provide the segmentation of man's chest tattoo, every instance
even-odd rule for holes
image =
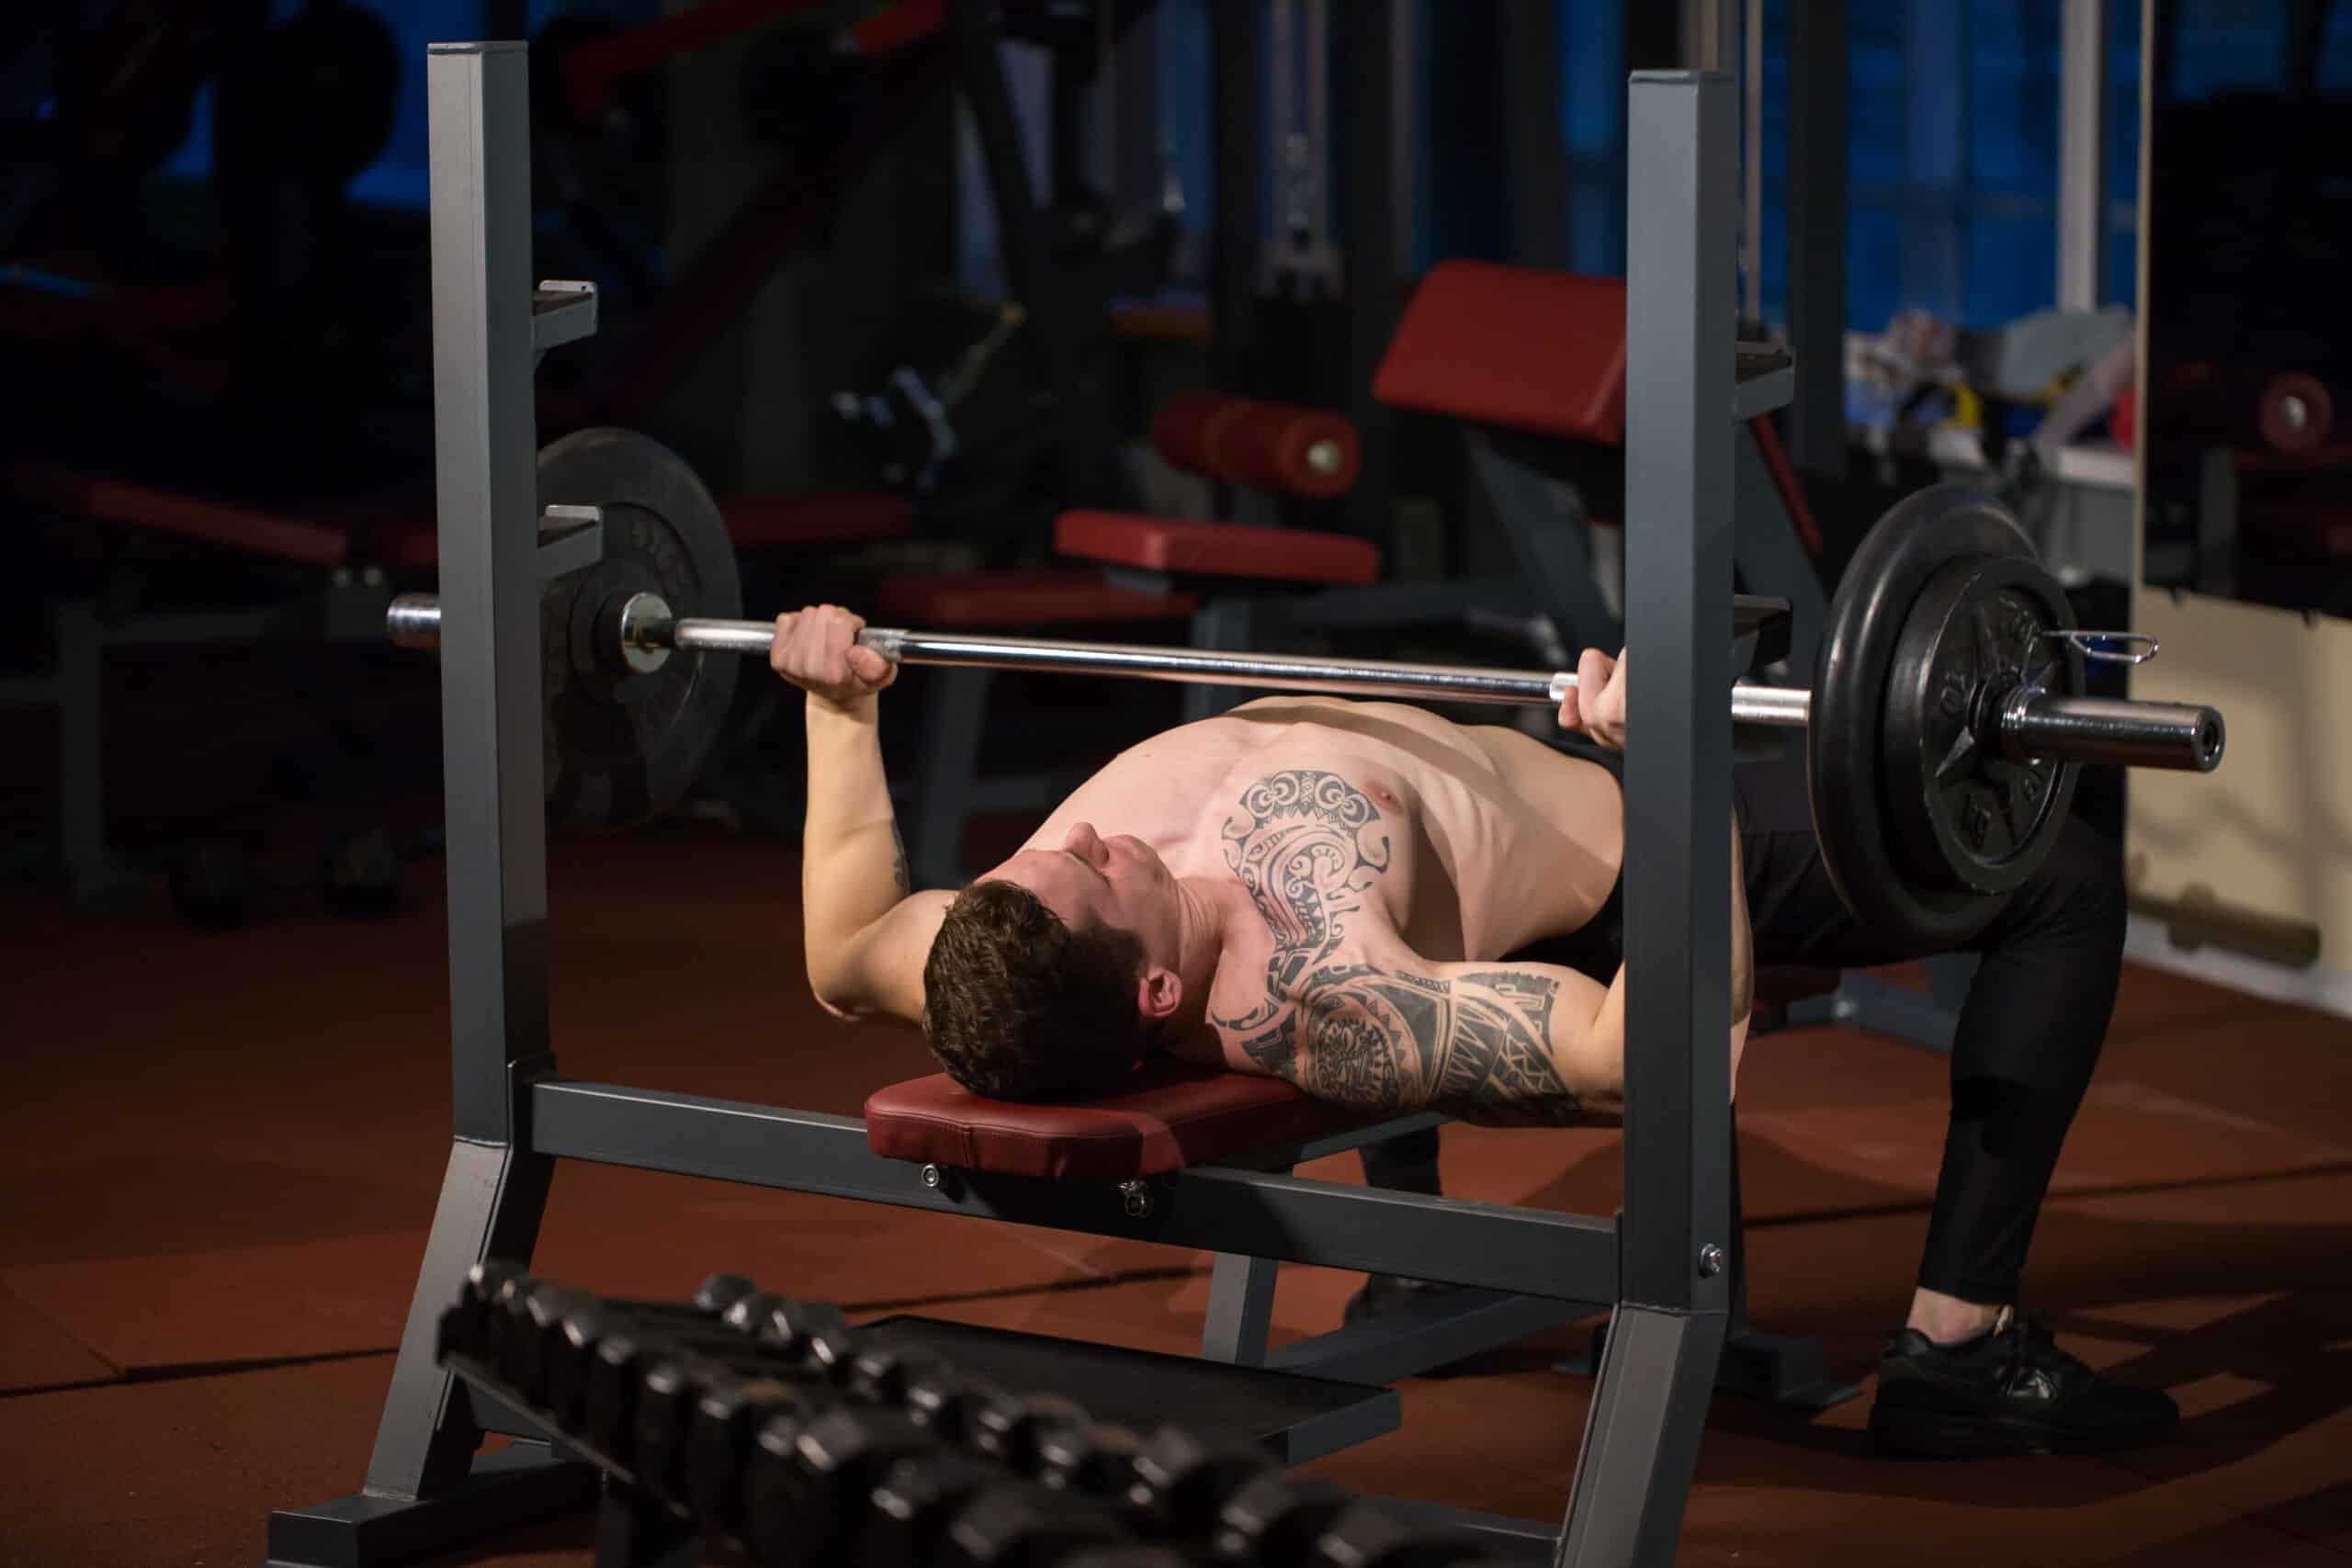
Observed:
[[[1249,1013],[1215,1020],[1221,1025],[1244,1032],[1257,1028],[1281,1010],[1338,948],[1372,886],[1389,865],[1388,829],[1369,797],[1334,773],[1291,769],[1261,778],[1247,791],[1222,829],[1224,857],[1266,923],[1273,942],[1267,967],[1265,1001]]]
[[[1324,1098],[1374,1108],[1408,1103],[1554,1104],[1566,1092],[1544,1045],[1557,985],[1548,977],[1503,970],[1447,980],[1340,960],[1337,953],[1390,863],[1390,825],[1364,794],[1333,773],[1296,769],[1266,776],[1247,791],[1223,829],[1225,858],[1264,919],[1272,940],[1262,1002],[1242,1013],[1212,1017],[1214,1024],[1240,1035],[1240,1047],[1261,1070],[1294,1081]]]

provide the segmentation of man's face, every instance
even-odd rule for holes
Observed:
[[[1031,850],[1015,855],[981,879],[1010,881],[1029,890],[1075,931],[1091,921],[1130,931],[1141,941],[1148,966],[1173,966],[1177,959],[1177,894],[1175,878],[1156,852],[1141,840],[1126,834],[1104,838],[1090,823],[1074,824],[1060,848]]]

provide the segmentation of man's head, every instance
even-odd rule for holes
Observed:
[[[1128,836],[1104,840],[1088,824],[1078,824],[1058,849],[1023,852],[972,884],[950,905],[924,969],[927,1037],[949,1074],[976,1093],[1019,1100],[1077,1100],[1115,1089],[1142,1055],[1153,1027],[1173,1013],[1182,999],[1180,902],[1175,877],[1149,847]]]

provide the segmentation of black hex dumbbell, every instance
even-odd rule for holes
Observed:
[[[1004,1471],[989,1461],[961,1450],[943,1449],[894,1464],[869,1494],[867,1512],[844,1558],[865,1568],[922,1568],[931,1563],[951,1521],[978,1494],[1005,1481]]]
[[[968,1424],[966,1441],[975,1450],[1024,1475],[1035,1475],[1041,1467],[1037,1443],[1045,1432],[1057,1427],[1082,1426],[1091,1419],[1082,1406],[1064,1396],[1047,1393],[1001,1396],[980,1404]]]
[[[898,1412],[841,1404],[806,1422],[786,1416],[762,1429],[744,1483],[746,1538],[763,1563],[799,1564],[837,1562],[841,1547],[862,1524],[873,1486],[900,1461],[937,1450],[937,1439]]]
[[[601,1299],[595,1303],[611,1315],[628,1320],[642,1329],[690,1333],[720,1331],[725,1315],[739,1301],[758,1293],[752,1281],[744,1276],[714,1272],[703,1280],[688,1302],[628,1299]]]
[[[1008,1396],[989,1382],[943,1365],[920,1372],[908,1381],[902,1407],[910,1419],[947,1442],[970,1442],[980,1410]]]
[[[542,1400],[544,1408],[568,1434],[585,1436],[588,1423],[587,1394],[594,1357],[605,1337],[622,1321],[599,1302],[576,1303],[561,1314],[542,1347]]]
[[[549,1345],[559,1335],[563,1315],[588,1303],[590,1299],[582,1292],[543,1280],[526,1288],[517,1283],[503,1291],[493,1304],[487,1324],[487,1359],[512,1393],[526,1405],[544,1404]]]
[[[675,1351],[655,1359],[641,1378],[635,1403],[633,1451],[626,1461],[641,1486],[679,1503],[685,1500],[685,1459],[695,1410],[705,1392],[741,1380],[725,1363],[687,1351]]]
[[[519,1265],[495,1260],[482,1260],[470,1268],[455,1303],[443,1311],[438,1325],[437,1354],[441,1359],[457,1354],[485,1363],[489,1358],[489,1324],[501,1292],[518,1281],[526,1288],[538,1281]]]
[[[725,1272],[714,1272],[705,1278],[693,1295],[692,1303],[699,1314],[715,1316],[721,1314],[737,1300],[755,1291],[755,1283],[747,1277]]]
[[[1355,1503],[1344,1509],[1317,1539],[1312,1562],[1316,1568],[1451,1568],[1496,1561],[1490,1549],[1466,1531],[1409,1527],[1373,1505]]]
[[[748,1374],[790,1372],[790,1369],[771,1365],[763,1368],[756,1357],[742,1357],[747,1348],[741,1338],[718,1328],[696,1335],[684,1335],[641,1326],[628,1319],[606,1321],[586,1359],[584,1391],[580,1400],[581,1416],[578,1431],[591,1448],[623,1465],[631,1465],[637,1438],[636,1419],[645,1378],[655,1364],[665,1358],[690,1356]]]
[[[1134,1477],[1127,1490],[1126,1516],[1138,1530],[1154,1538],[1206,1542],[1214,1536],[1221,1510],[1227,1500],[1257,1478],[1278,1475],[1278,1469],[1263,1450],[1252,1445],[1205,1443],[1183,1429],[1170,1426],[1159,1429],[1134,1459]]]
[[[726,1313],[724,1320],[731,1329],[754,1336],[763,1346],[798,1361],[827,1377],[846,1381],[857,1348],[857,1337],[842,1314],[834,1305],[760,1292],[739,1301]]]
[[[1056,1425],[1040,1431],[1035,1441],[1039,1479],[1051,1486],[1110,1499],[1114,1506],[1124,1504],[1135,1477],[1135,1464],[1144,1442],[1133,1430],[1112,1423],[1093,1422],[1081,1425]]]
[[[869,1339],[863,1341],[851,1362],[846,1386],[852,1396],[872,1404],[902,1405],[910,1384],[919,1377],[947,1372],[946,1363],[935,1354],[917,1348]]]
[[[1034,1483],[1012,1482],[983,1492],[952,1520],[933,1561],[943,1568],[1051,1568],[1074,1553],[1091,1547],[1126,1544],[1126,1538],[1114,1517],[1087,1499]]]
[[[762,1430],[781,1416],[792,1416],[807,1423],[832,1407],[834,1401],[823,1391],[804,1382],[737,1378],[703,1390],[692,1416],[685,1459],[685,1493],[691,1506],[705,1522],[740,1537],[746,1525],[742,1487]]]
[[[1255,1568],[1293,1568],[1307,1561],[1326,1529],[1353,1502],[1352,1495],[1343,1489],[1314,1478],[1274,1472],[1255,1479],[1232,1495],[1221,1508],[1212,1548],[1218,1562]]]
[[[1119,1546],[1085,1548],[1057,1560],[1052,1568],[1194,1568],[1191,1559],[1165,1546],[1145,1543],[1132,1543]]]

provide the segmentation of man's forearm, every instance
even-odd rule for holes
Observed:
[[[870,695],[842,705],[812,696],[807,702],[808,778],[803,854],[804,941],[811,976],[821,995],[831,965],[842,943],[883,916],[910,891],[910,873],[896,823],[878,736],[877,700]]]

